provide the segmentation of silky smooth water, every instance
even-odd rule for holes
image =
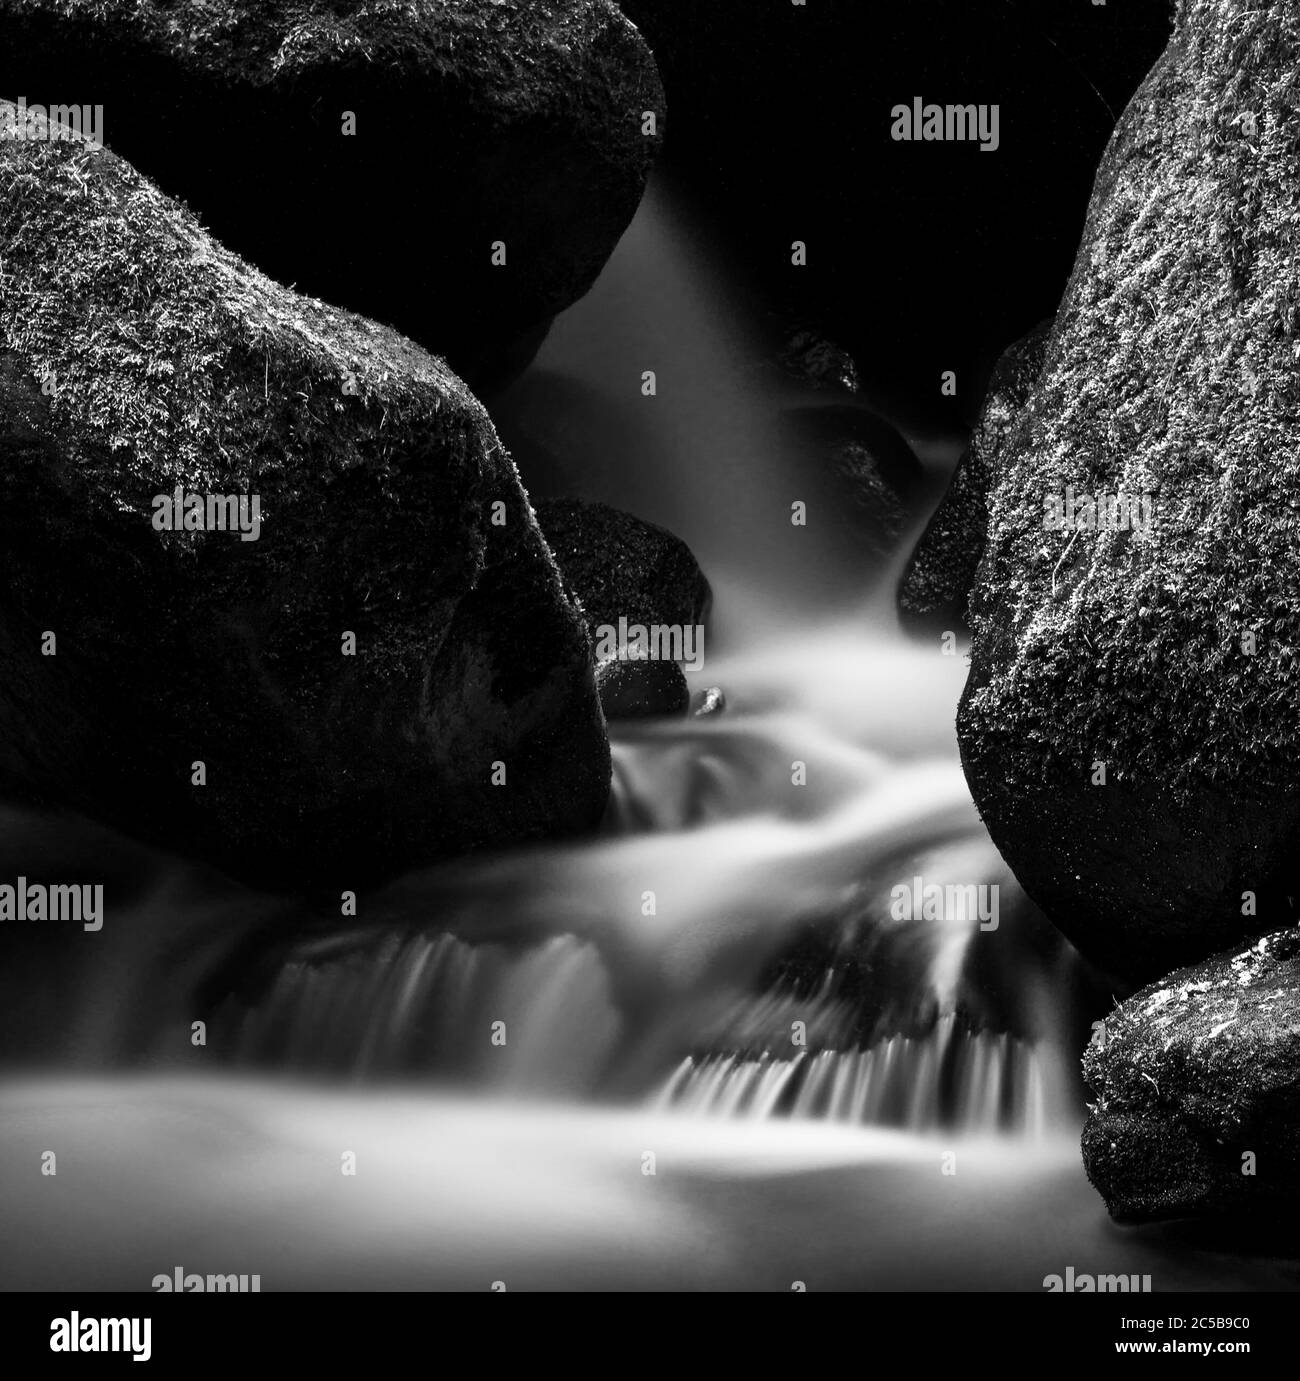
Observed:
[[[614,791],[602,834],[589,842],[499,852],[413,873],[364,898],[355,923],[309,913],[63,818],[5,810],[5,864],[71,856],[114,861],[116,915],[101,935],[13,952],[4,1035],[20,1062],[0,1091],[0,1239],[26,1245],[4,1256],[4,1284],[139,1288],[173,1269],[261,1274],[264,1288],[851,1288],[1042,1288],[1043,1275],[1065,1271],[1151,1272],[1157,1287],[1290,1282],[1280,1267],[1112,1228],[1078,1161],[1078,1050],[1110,998],[1022,895],[982,829],[961,774],[952,727],[965,659],[901,636],[891,598],[907,540],[883,563],[857,542],[811,452],[797,464],[774,442],[782,409],[822,398],[772,372],[760,325],[684,206],[657,183],[594,291],[559,321],[532,370],[491,408],[535,491],[602,498],[672,527],[692,545],[716,591],[699,688],[721,686],[729,704],[722,717],[613,727]],[[892,889],[914,879],[999,890],[998,927],[952,911],[898,919]],[[952,466],[960,442],[898,419],[933,476]],[[53,1146],[60,1173],[44,1181],[34,1168]],[[808,526],[790,524],[794,501],[808,502]],[[659,375],[653,400],[639,389],[645,369]]]

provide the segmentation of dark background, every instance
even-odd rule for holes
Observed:
[[[1056,309],[1076,252],[1096,169],[1119,114],[1163,48],[1172,26],[1173,0],[958,0],[807,0],[621,0],[656,52],[670,97],[665,166],[689,187],[778,328],[813,326],[853,352],[870,383],[898,398],[915,400],[969,422],[980,395],[974,388],[1004,346]],[[1001,147],[984,153],[976,143],[894,142],[890,108],[919,96],[927,103],[999,104]],[[947,368],[959,372],[959,399],[941,400],[938,379]],[[809,267],[791,267],[789,246],[796,238],[808,242]]]

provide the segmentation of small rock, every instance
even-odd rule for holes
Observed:
[[[920,464],[905,439],[891,423],[862,406],[830,404],[788,410],[781,419],[782,442],[790,472],[805,475],[818,486],[823,504],[829,504],[829,522],[839,536],[873,556],[892,552],[906,527],[923,479]]]
[[[654,717],[683,716],[689,707],[690,694],[686,678],[680,666],[675,662],[643,659],[608,661],[597,669],[596,683],[603,710],[608,721]]]
[[[717,687],[710,687],[700,692],[694,697],[692,703],[692,711],[693,717],[710,717],[721,714],[725,711],[727,702],[723,691]]]
[[[790,375],[815,387],[856,395],[862,385],[857,366],[850,352],[810,330],[804,329],[791,334],[779,356],[780,363]]]
[[[574,499],[540,500],[535,506],[536,516],[566,582],[586,612],[590,626],[617,625],[621,617],[630,624],[691,626],[704,625],[711,603],[710,586],[688,546],[668,530],[603,504]]]

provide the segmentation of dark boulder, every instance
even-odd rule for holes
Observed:
[[[987,498],[991,476],[996,475],[999,456],[1042,370],[1052,319],[1047,319],[1011,345],[996,363],[970,444],[959,461],[947,491],[910,558],[899,586],[898,605],[905,625],[919,632],[954,629],[968,625],[967,602],[984,548],[987,529]]]
[[[1289,929],[1170,975],[1126,1000],[1097,1030],[1084,1058],[1084,1076],[1096,1099],[1082,1133],[1085,1168],[1114,1218],[1128,1222],[1183,1217],[1263,1217],[1300,1211],[1300,931]]]
[[[812,329],[804,327],[792,331],[779,351],[778,360],[784,371],[791,377],[816,388],[850,395],[859,393],[861,380],[857,364],[849,352]]]
[[[569,588],[586,613],[590,627],[617,626],[621,617],[631,624],[704,625],[711,603],[710,586],[689,548],[670,531],[607,505],[575,499],[546,499],[535,504],[536,517]]]
[[[597,672],[597,687],[605,717],[612,721],[657,717],[681,717],[686,713],[691,698],[688,683],[680,665],[676,662],[657,660],[611,660],[600,665]]]
[[[967,780],[993,839],[1025,888],[1088,958],[1130,980],[1147,980],[1290,922],[1300,824],[1300,371],[1300,183],[1294,155],[1300,131],[1294,79],[1300,14],[1292,4],[1181,0],[1171,43],[1122,117],[1096,180],[1084,235],[1038,385],[1000,457],[989,502],[989,533],[971,604],[974,633],[971,674],[958,712],[958,733]]]
[[[514,469],[481,406],[448,367],[389,329],[281,288],[215,243],[190,215],[114,154],[81,143],[0,140],[0,634],[0,786],[9,793],[78,810],[142,838],[205,857],[242,878],[281,889],[345,885],[452,852],[588,827],[601,815],[610,766],[584,627],[564,590]],[[219,530],[226,496],[247,501],[245,531]],[[176,490],[203,527],[164,529]]]
[[[837,546],[878,557],[893,550],[909,522],[923,482],[920,464],[904,437],[890,422],[864,407],[850,403],[791,408],[781,416],[781,442],[788,470],[805,478],[817,497],[818,525],[825,525]]]
[[[588,290],[638,205],[666,118],[663,93],[653,58],[635,29],[608,0],[367,0],[345,5],[299,0],[0,0],[0,99],[103,104],[105,142],[172,195],[187,202],[221,241],[276,279],[396,327],[442,355],[478,387],[520,367],[537,345],[549,319]],[[656,113],[656,133],[642,134],[644,112]],[[492,263],[495,243],[505,244],[505,265]],[[348,112],[355,116],[355,134],[343,133]]]
[[[597,665],[597,688],[607,720],[683,715],[691,699],[686,677],[677,659],[663,659],[660,652],[674,650],[703,661],[703,630],[711,602],[711,589],[687,545],[667,530],[603,504],[572,499],[550,499],[536,504],[537,518],[571,594],[585,614]],[[649,634],[653,628],[680,630],[681,643],[658,641],[664,634]]]

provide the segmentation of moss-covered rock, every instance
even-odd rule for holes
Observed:
[[[212,234],[273,277],[396,327],[443,355],[476,384],[535,349],[548,319],[587,291],[634,212],[663,130],[665,100],[653,60],[635,28],[606,0],[65,0],[0,0],[0,99],[103,104],[107,145],[199,213]],[[642,133],[646,111],[656,112],[656,133]],[[505,244],[505,265],[493,264],[494,243]],[[347,112],[355,116],[355,135],[343,133]]]
[[[968,626],[967,602],[984,548],[987,530],[987,495],[1004,446],[1040,374],[1052,322],[1049,318],[1012,344],[997,360],[969,446],[959,461],[947,491],[907,564],[899,587],[898,604],[905,625],[922,632]]]
[[[712,602],[711,588],[688,546],[668,530],[601,503],[570,499],[551,499],[538,502],[535,513],[568,589],[585,615],[597,665],[597,687],[605,718],[612,720],[684,715],[691,695],[685,675],[677,661],[642,657],[624,658],[623,649],[610,656],[610,650],[621,641],[621,628],[663,626],[694,630],[689,650],[702,657],[706,651],[699,640]]]
[[[1096,1031],[1084,1058],[1084,1076],[1096,1099],[1084,1128],[1082,1143],[1086,1170],[1115,1219],[1133,1221],[1193,1216],[1251,1215],[1257,1217],[1300,1209],[1300,931],[1289,929],[1160,980],[1123,1003]]]
[[[572,499],[540,500],[535,507],[537,520],[553,552],[565,582],[585,613],[590,627],[617,626],[621,617],[631,624],[704,625],[713,598],[709,584],[687,544],[666,529],[601,503]]]
[[[351,882],[457,850],[588,826],[600,815],[610,768],[584,627],[563,589],[515,471],[482,408],[446,365],[387,328],[279,287],[214,242],[190,215],[117,156],[79,143],[0,140],[0,783],[5,790],[74,807],[136,835],[201,855],[256,883],[293,888]],[[224,530],[159,531],[157,499],[183,494],[257,496],[261,522],[255,541]],[[493,763],[505,763],[506,785],[493,785]]]
[[[989,534],[972,601],[974,657],[957,724],[966,776],[991,835],[1029,893],[1086,954],[1110,969],[1143,980],[1289,922],[1300,811],[1300,182],[1295,155],[1300,129],[1296,74],[1300,10],[1281,0],[1180,0],[1172,42],[1120,120],[1096,181],[1081,249],[1050,341],[1043,375],[1002,456],[989,502]],[[1084,499],[1137,502],[1139,511],[1091,519]],[[1070,527],[1048,526],[1049,509],[1078,500]]]

